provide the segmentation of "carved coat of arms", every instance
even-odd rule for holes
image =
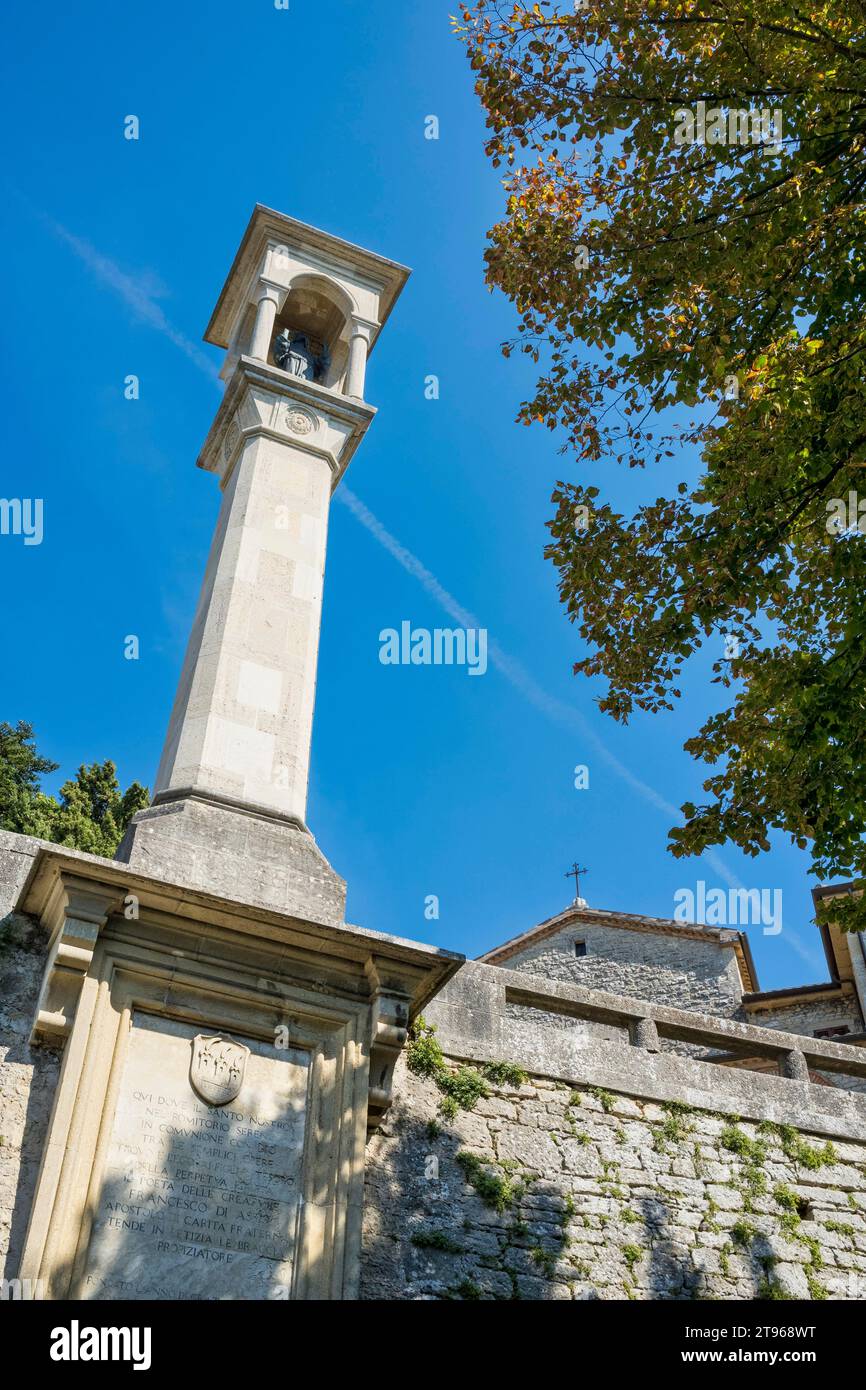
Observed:
[[[190,1066],[190,1083],[194,1091],[207,1103],[216,1106],[226,1105],[237,1096],[243,1083],[246,1064],[251,1049],[242,1044],[220,1035],[211,1036],[197,1035],[192,1041],[192,1054]]]

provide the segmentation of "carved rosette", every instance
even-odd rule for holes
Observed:
[[[301,409],[294,405],[287,405],[285,412],[284,419],[286,427],[290,433],[302,437],[310,435],[317,428],[318,422],[315,416],[306,411]]]

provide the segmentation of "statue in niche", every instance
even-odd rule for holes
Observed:
[[[327,345],[321,344],[321,352],[316,353],[311,339],[305,332],[285,327],[274,342],[273,351],[274,360],[278,367],[299,378],[317,382],[322,382],[330,366],[331,360]]]

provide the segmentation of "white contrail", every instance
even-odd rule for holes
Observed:
[[[674,821],[682,819],[681,811],[635,774],[608,748],[579,710],[549,694],[515,657],[508,654],[496,641],[488,641],[488,653],[491,663],[519,693],[553,722],[579,733],[582,739],[591,745],[604,762],[643,799]],[[462,606],[414,554],[398,541],[359,498],[343,483],[335,494],[367,530],[452,618],[463,627],[478,629],[481,625],[476,616]],[[745,887],[715,850],[708,849],[703,856],[728,886],[737,889]],[[791,933],[784,933],[782,939],[798,954],[814,966],[819,962]]]
[[[207,376],[222,388],[217,367],[197,345],[171,324],[153,292],[149,290],[144,278],[137,279],[121,269],[118,264],[100,252],[89,242],[71,232],[61,224],[43,215],[44,222],[58,238],[65,242],[102,283],[114,291],[134,314],[168,339],[178,348]]]
[[[822,961],[821,957],[811,951],[799,941],[797,937],[790,932],[782,932],[780,939],[788,945],[808,964],[814,969],[826,969],[826,962]]]
[[[179,348],[221,391],[224,387],[215,364],[168,319],[154,294],[91,244],[45,214],[38,214],[55,235],[66,243],[99,280],[115,292],[137,316]],[[644,800],[674,820],[680,819],[681,811],[638,777],[610,751],[579,711],[547,693],[519,661],[508,654],[495,641],[488,644],[489,659],[511,685],[550,720],[579,733],[622,780],[632,787]],[[436,600],[452,618],[466,628],[480,628],[478,620],[455,599],[413,553],[406,549],[344,483],[335,495],[407,572],[417,579],[428,594]],[[740,889],[744,886],[712,848],[703,855],[729,887]],[[804,959],[814,966],[818,961],[789,933],[781,937]]]
[[[582,738],[592,745],[604,761],[645,799],[667,816],[679,818],[681,813],[651,786],[640,779],[609,750],[579,710],[552,696],[539,684],[519,661],[505,652],[496,641],[488,641],[489,659],[511,685],[551,720],[579,732]],[[346,504],[351,512],[380,543],[458,623],[467,628],[477,628],[481,626],[476,616],[461,606],[415,555],[402,546],[351,490],[342,484],[334,496]],[[742,886],[725,870],[726,877],[731,886]]]

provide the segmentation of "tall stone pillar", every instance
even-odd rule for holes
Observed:
[[[366,358],[408,274],[404,267],[257,206],[209,326],[206,340],[228,349],[233,362],[224,399],[199,457],[199,466],[216,475],[223,491],[222,504],[156,781],[153,806],[135,818],[117,856],[142,871],[226,891],[239,898],[328,921],[343,920],[346,888],[319,851],[306,825],[306,803],[330,496],[376,412],[363,399]],[[274,361],[274,342],[279,335],[292,348]]]
[[[365,1142],[389,1108],[394,1068],[413,1019],[461,963],[452,953],[344,923],[344,883],[329,866],[306,827],[306,795],[330,496],[375,414],[359,393],[357,347],[349,393],[350,346],[359,319],[368,325],[371,347],[408,273],[395,264],[258,206],[252,218],[208,329],[207,340],[227,349],[225,394],[198,460],[222,488],[222,503],[150,808],[136,817],[114,861],[17,836],[6,836],[28,856],[12,906],[45,932],[46,971],[33,1006],[32,1040],[64,1051],[52,1112],[43,1122],[37,1186],[16,1200],[14,1225],[27,1224],[16,1276],[40,1298],[83,1300],[354,1299],[358,1294]]]

